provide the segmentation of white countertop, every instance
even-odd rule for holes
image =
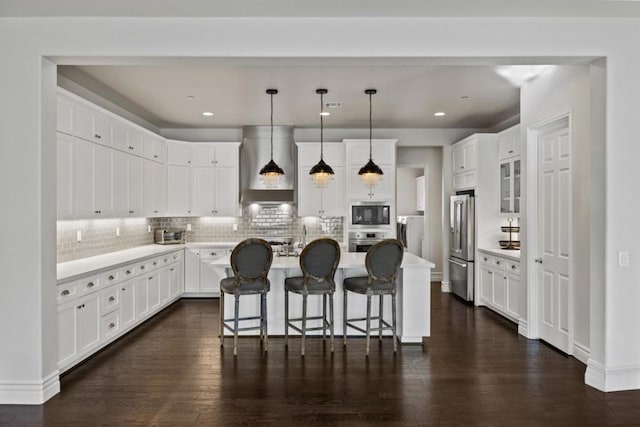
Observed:
[[[89,273],[98,273],[102,271],[117,267],[144,259],[186,248],[185,245],[173,244],[175,245],[162,245],[152,244],[100,255],[76,260],[57,264],[57,281],[59,284],[73,280]]]
[[[366,253],[342,252],[338,268],[364,268],[364,262]],[[432,268],[436,266],[433,262],[420,258],[410,253],[405,252],[401,268],[405,269],[410,268]],[[299,257],[280,257],[274,255],[271,269],[299,268],[300,262]],[[230,268],[230,255],[216,260],[211,263],[212,266],[225,267]]]
[[[241,240],[236,241],[220,242],[187,242],[186,245],[187,248],[232,248],[236,246]]]
[[[498,256],[516,261],[520,261],[521,257],[521,250],[505,250],[500,248],[494,247],[477,247],[478,251],[486,253],[490,255]]]

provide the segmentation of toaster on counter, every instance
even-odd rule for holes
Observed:
[[[154,232],[154,240],[156,244],[185,244],[185,234],[187,232],[183,229],[156,229]]]

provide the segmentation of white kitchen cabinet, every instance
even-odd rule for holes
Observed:
[[[64,95],[58,94],[57,99],[57,131],[70,135],[73,135],[74,122],[75,110],[75,101]]]
[[[453,172],[454,174],[474,171],[477,167],[477,139],[472,138],[456,144],[455,145],[452,151],[453,161]]]
[[[358,173],[361,166],[350,166],[349,171],[349,190],[348,195],[350,200],[359,200],[366,201],[370,200],[383,201],[395,201],[395,167],[384,165],[379,165],[383,172],[383,176],[378,181],[374,187],[370,188],[363,183]]]
[[[128,216],[143,216],[143,159],[135,156],[128,156],[128,160],[127,164],[128,170],[128,201],[127,205],[128,209],[127,212]]]
[[[191,163],[193,166],[204,167],[211,167],[215,166],[216,161],[215,148],[215,144],[211,143],[189,143],[193,154],[193,159]]]
[[[170,298],[170,272],[168,267],[165,267],[157,274],[159,283],[159,304],[161,305],[167,302]]]
[[[323,159],[331,166],[335,174],[326,188],[321,189],[315,186],[309,174],[310,169],[320,160],[320,143],[298,143],[298,216],[347,216],[345,189],[345,149],[343,143],[325,143]]]
[[[134,284],[134,280],[128,280],[118,286],[120,302],[120,316],[121,328],[125,330],[132,326],[136,322],[135,311]]]
[[[396,140],[373,140],[371,149],[373,162],[380,165],[391,165],[395,166]],[[358,165],[362,167],[369,161],[370,157],[369,140],[357,140],[345,139],[344,142],[347,148],[347,161],[349,165]]]
[[[155,162],[164,163],[166,160],[166,145],[164,139],[156,135],[148,134],[144,134],[142,139],[143,145],[143,157],[144,157]]]
[[[416,211],[425,211],[425,177],[421,176],[416,178]]]
[[[451,155],[452,167],[452,182],[453,190],[462,190],[475,189],[480,187],[482,182],[488,186],[496,187],[497,183],[494,178],[497,165],[497,142],[495,134],[474,134],[456,143],[452,147]],[[490,192],[495,193],[498,189],[492,188]]]
[[[165,166],[145,159],[143,163],[143,209],[145,216],[160,216],[166,210],[166,192],[167,190]]]
[[[57,355],[58,367],[65,366],[76,359],[78,352],[77,342],[76,338],[77,334],[78,316],[79,305],[74,301],[58,306],[57,315],[58,341]]]
[[[100,344],[100,302],[99,293],[94,293],[79,300],[77,322],[78,320],[77,328],[78,354],[84,354],[92,350]]]
[[[112,151],[108,148],[76,138],[75,140],[74,163],[74,211],[76,217],[85,218],[108,218],[112,213]]]
[[[57,136],[57,219],[68,219],[73,218],[74,214],[74,157],[75,145],[74,138],[58,131]]]
[[[178,296],[184,292],[183,273],[182,275],[183,267],[183,263],[177,263],[169,268],[169,299],[172,299]]]
[[[226,256],[230,253],[231,249],[223,247],[207,247],[205,248],[193,248],[185,250],[185,261],[184,265],[185,271],[185,283],[184,281],[185,296],[189,297],[212,296],[219,296],[220,279],[227,277],[225,268],[211,267],[210,263],[217,259]]]
[[[87,105],[86,103],[74,100],[75,106],[74,106],[73,129],[73,135],[86,140],[99,144],[108,146],[112,146],[111,137],[111,123],[112,119],[103,112],[92,106]]]
[[[223,167],[215,166],[214,189],[215,202],[214,207],[214,216],[229,217],[234,217],[238,216],[239,183],[239,170],[236,159],[236,167]]]
[[[167,140],[167,165],[180,166],[187,167],[191,165],[193,158],[193,151],[192,149],[193,143],[179,141]]]
[[[134,291],[135,311],[135,315],[136,321],[145,317],[149,312],[148,289],[148,276],[142,275],[134,280]]]
[[[147,285],[149,311],[155,311],[160,305],[161,302],[160,297],[160,282],[159,278],[160,272],[155,272],[147,275]]]
[[[498,156],[499,160],[502,160],[513,157],[520,156],[521,152],[520,145],[520,125],[518,124],[497,134],[498,146]]]
[[[344,139],[346,151],[346,193],[349,200],[356,201],[368,201],[372,200],[381,201],[388,201],[395,205],[395,194],[396,144],[397,140],[374,140],[372,145],[373,149],[373,161],[382,169],[383,173],[382,177],[374,187],[370,188],[363,184],[358,173],[361,167],[365,165],[369,159],[369,140],[350,140]]]
[[[144,132],[139,129],[133,127],[129,124],[128,137],[128,145],[126,151],[132,155],[141,156],[143,155],[143,146]]]
[[[112,168],[113,202],[113,212],[114,216],[119,217],[128,216],[129,210],[129,157],[126,153],[114,150],[112,154],[113,156]]]
[[[111,139],[113,148],[123,152],[133,151],[128,148],[131,146],[129,142],[129,128],[126,123],[119,120],[113,120],[110,124]]]
[[[169,165],[167,168],[167,215],[172,216],[191,216],[191,168],[183,166],[175,166]]]
[[[500,212],[509,214],[520,213],[521,189],[521,161],[519,157],[509,159],[500,161],[500,197],[499,204]]]
[[[520,298],[521,288],[519,262],[505,258],[487,254],[480,251],[479,255],[480,269],[480,302],[495,311],[513,321],[518,322],[521,313],[519,300]]]
[[[203,167],[197,166],[191,168],[192,184],[192,198],[191,210],[195,216],[211,216],[215,214],[215,199],[216,167]]]

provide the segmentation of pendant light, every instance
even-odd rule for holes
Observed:
[[[373,162],[372,157],[372,95],[377,93],[377,89],[366,89],[365,94],[369,95],[369,126],[370,130],[369,145],[370,152],[369,161],[359,170],[358,174],[361,180],[370,190],[377,185],[382,178],[383,172],[380,167]]]
[[[324,108],[323,95],[329,92],[327,89],[317,89],[316,93],[320,95],[321,106],[320,113],[320,122],[321,126],[320,131],[321,131],[320,136],[321,143],[320,148],[320,159],[318,163],[312,167],[309,173],[316,187],[321,188],[326,188],[331,179],[333,179],[334,173],[333,169],[323,161],[323,126]]]
[[[266,93],[270,95],[271,115],[270,127],[271,131],[270,135],[271,151],[271,156],[270,160],[260,171],[261,178],[267,188],[277,188],[281,177],[285,174],[282,168],[275,163],[273,159],[273,95],[278,93],[278,89],[267,89]]]

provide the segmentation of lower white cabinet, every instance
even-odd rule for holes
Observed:
[[[86,276],[57,286],[58,308],[57,312],[58,330],[58,369],[63,371],[68,369],[157,312],[181,295],[183,291],[183,251],[179,250],[159,257],[140,261],[98,274],[89,271]]]
[[[210,263],[217,259],[228,255],[232,249],[225,247],[208,247],[204,248],[190,248],[185,250],[185,296],[190,297],[212,296],[216,297],[219,296],[219,291],[220,281],[227,276],[225,268],[211,267]]]
[[[479,255],[480,271],[480,290],[479,294],[480,302],[502,315],[517,323],[521,315],[520,305],[521,284],[520,277],[520,266],[519,262],[486,253],[480,251]]]

